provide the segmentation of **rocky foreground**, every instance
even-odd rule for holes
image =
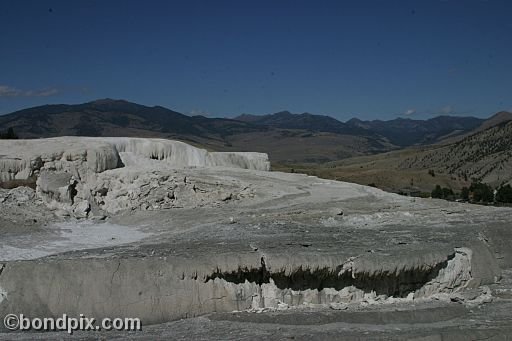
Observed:
[[[267,155],[256,153],[211,153],[179,142],[155,139],[85,138],[80,137],[0,142],[0,178],[5,188],[0,190],[0,316],[12,313],[46,317],[83,314],[94,317],[141,317],[144,331],[134,332],[61,334],[57,333],[8,333],[0,328],[0,338],[12,339],[60,337],[139,339],[156,338],[235,339],[316,338],[347,339],[445,337],[510,338],[512,331],[512,210],[398,196],[369,187],[295,174],[269,172]],[[21,183],[32,187],[15,187]]]

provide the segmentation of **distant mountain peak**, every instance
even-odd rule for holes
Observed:
[[[489,118],[482,123],[481,126],[476,129],[475,132],[477,132],[485,130],[497,125],[503,123],[503,122],[512,121],[512,113],[507,111],[500,111]]]
[[[134,104],[125,100],[120,99],[104,98],[103,99],[99,99],[92,101],[91,101],[86,104],[103,104],[120,103],[127,103]]]
[[[361,119],[354,117],[345,122],[348,123],[362,123],[363,121]]]
[[[266,116],[270,116],[274,115],[281,116],[293,116],[294,114],[293,115],[290,111],[284,110],[282,111],[280,111],[276,113],[269,115],[263,115]]]
[[[490,119],[499,119],[505,121],[507,121],[512,120],[512,112],[506,111],[501,111],[497,113],[489,118]]]

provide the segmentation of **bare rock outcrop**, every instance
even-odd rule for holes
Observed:
[[[258,153],[217,153],[194,147],[182,142],[160,139],[63,137],[38,140],[22,140],[2,142],[0,154],[0,182],[33,178],[37,179],[36,193],[48,207],[81,218],[87,217],[92,207],[97,207],[108,213],[115,213],[125,209],[155,209],[183,205],[202,205],[206,202],[226,201],[232,194],[218,193],[219,189],[204,183],[201,187],[202,192],[196,190],[195,185],[182,180],[186,175],[186,169],[192,167],[220,167],[237,168],[267,171],[270,167],[267,154]],[[180,172],[175,176],[168,176],[174,169]],[[176,201],[179,192],[179,203]]]

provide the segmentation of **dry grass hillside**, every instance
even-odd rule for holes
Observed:
[[[348,181],[367,185],[372,184],[383,189],[396,192],[430,192],[437,184],[458,191],[464,186],[468,186],[474,179],[484,182],[496,187],[502,184],[512,182],[512,121],[507,121],[451,144],[442,146],[431,146],[411,148],[376,155],[351,158],[321,165],[305,164],[275,164],[273,168],[277,170],[300,172],[311,174],[326,178]]]
[[[439,148],[435,148],[421,154],[409,157],[398,164],[398,169],[433,169],[440,174],[447,174],[458,178],[471,179],[475,179],[496,186],[501,184],[510,182],[512,178],[512,122],[503,123],[468,137],[458,142]]]

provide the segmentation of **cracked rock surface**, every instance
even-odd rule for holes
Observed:
[[[261,161],[262,155],[248,155],[236,162],[237,156],[224,155],[212,164],[174,163],[170,160],[195,160],[182,149],[183,156],[172,156],[173,151],[147,141],[127,142],[94,139],[96,147],[80,153],[82,140],[75,138],[72,145],[78,147],[74,153],[59,153],[66,148],[54,140],[45,147],[45,155],[59,155],[53,161],[18,147],[18,178],[36,176],[36,189],[21,187],[0,190],[0,295],[0,314],[21,313],[30,316],[54,316],[83,314],[97,318],[125,316],[142,318],[143,332],[107,332],[100,334],[110,339],[186,338],[203,339],[313,339],[396,339],[469,337],[490,338],[510,337],[512,326],[512,210],[427,199],[414,199],[384,192],[374,188],[302,175],[269,172]],[[99,336],[79,332],[71,336],[59,333],[0,333],[0,339],[95,338]],[[103,156],[109,150],[118,156]],[[32,164],[40,168],[28,172]]]

